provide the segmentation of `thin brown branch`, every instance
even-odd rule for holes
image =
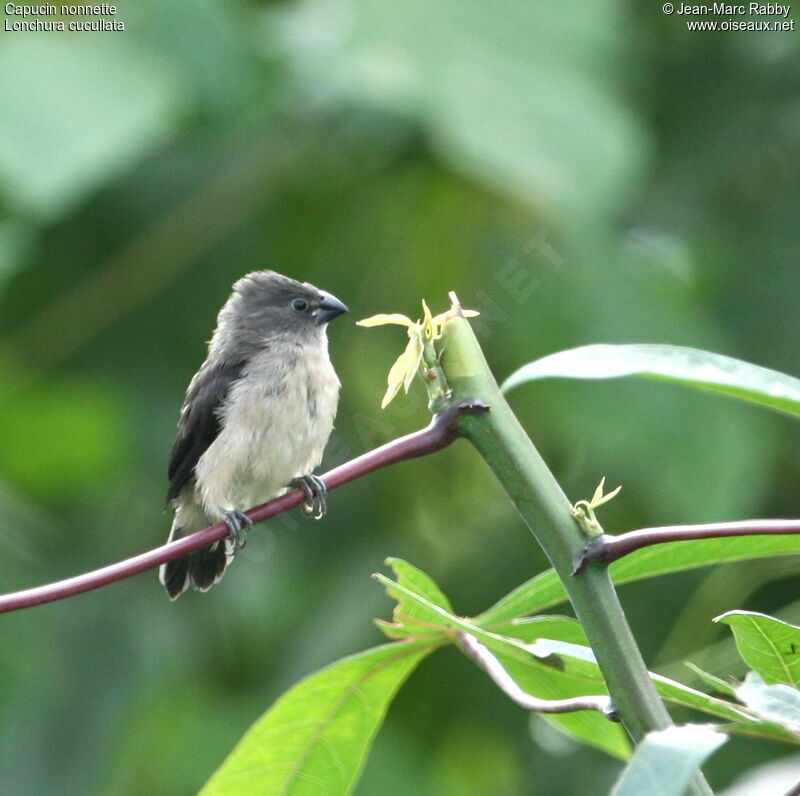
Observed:
[[[225,537],[230,532],[224,523],[218,523],[181,539],[120,562],[74,577],[37,587],[0,596],[0,614],[65,598],[118,581],[204,547]],[[449,445],[457,436],[457,420],[462,414],[480,411],[486,408],[475,403],[468,402],[437,414],[426,428],[396,439],[333,469],[321,477],[327,488],[331,490],[373,471],[398,462],[435,452]],[[301,504],[306,499],[302,489],[296,489],[280,497],[245,512],[255,524]]]
[[[800,533],[800,520],[772,519],[757,519],[731,522],[657,527],[642,529],[618,535],[603,535],[594,539],[587,544],[575,559],[573,574],[580,574],[590,562],[610,563],[644,547],[671,542],[754,535],[791,535]]]
[[[612,721],[618,721],[616,714],[611,705],[610,698],[605,695],[590,695],[554,700],[540,699],[524,691],[507,672],[501,663],[485,645],[481,644],[475,636],[459,631],[457,637],[460,645],[466,654],[483,668],[498,687],[518,705],[533,712],[551,714],[559,714],[585,710],[597,711]]]

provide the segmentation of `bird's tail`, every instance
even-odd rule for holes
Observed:
[[[161,565],[159,569],[159,580],[166,589],[171,600],[175,600],[191,586],[199,591],[207,591],[221,579],[232,556],[227,540],[224,540]],[[175,541],[190,532],[173,522],[168,542]]]

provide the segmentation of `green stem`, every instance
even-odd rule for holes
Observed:
[[[647,732],[664,728],[673,723],[651,681],[605,566],[591,565],[579,576],[572,576],[573,562],[587,542],[571,512],[570,503],[498,388],[468,321],[459,316],[446,323],[441,341],[442,367],[451,392],[450,405],[456,405],[470,399],[489,405],[489,410],[480,414],[464,415],[460,420],[460,432],[470,440],[496,475],[561,578],[577,615],[591,644],[615,706],[626,728],[635,741],[640,741]],[[703,780],[695,785],[695,793],[710,793]]]

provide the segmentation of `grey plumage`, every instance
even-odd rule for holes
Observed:
[[[235,283],[232,294],[219,313],[206,360],[190,382],[180,416],[177,435],[170,458],[168,502],[176,509],[169,541],[230,517],[231,513],[245,510],[284,493],[293,479],[309,474],[319,464],[335,418],[340,384],[329,358],[326,330],[327,322],[348,309],[338,299],[312,286],[269,271],[250,272]],[[205,592],[221,578],[234,553],[230,538],[215,545],[161,566],[158,575],[173,600],[190,586]]]

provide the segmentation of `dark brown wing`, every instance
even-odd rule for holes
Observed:
[[[167,501],[176,500],[182,489],[193,479],[196,463],[218,435],[220,430],[219,411],[232,386],[241,376],[245,362],[239,361],[201,369],[190,384],[184,407],[178,427],[178,433],[171,453],[168,470],[169,486]]]

